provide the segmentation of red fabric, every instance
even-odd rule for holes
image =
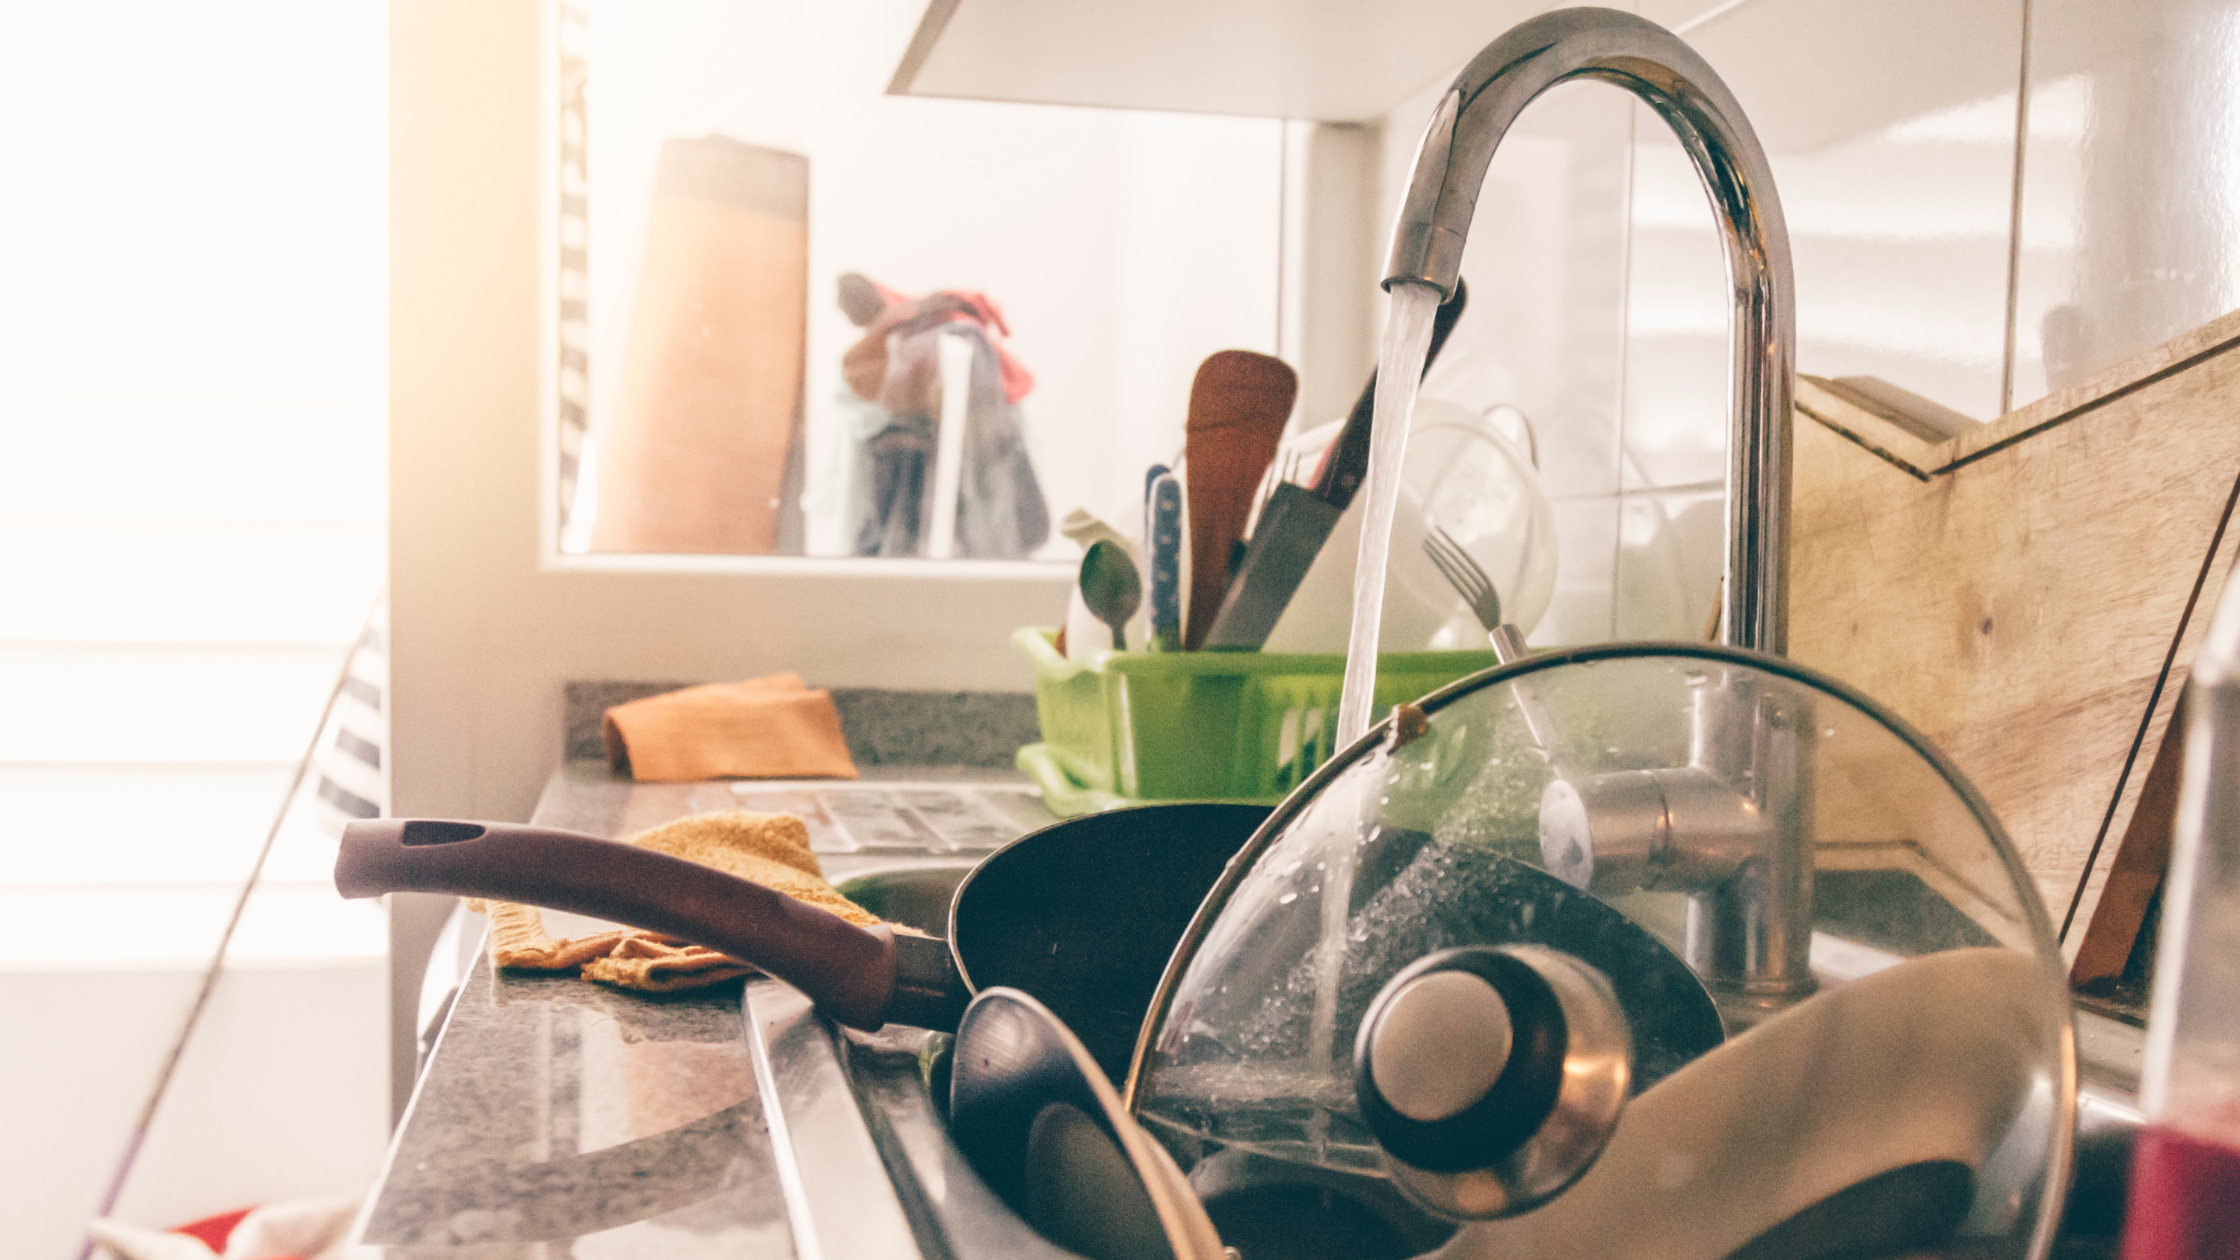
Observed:
[[[252,1209],[244,1208],[175,1227],[168,1232],[184,1234],[197,1238],[213,1251],[222,1255],[234,1230]]]
[[[984,293],[946,289],[917,300],[874,281],[872,286],[888,304],[890,314],[902,314],[902,322],[923,318],[928,326],[951,322],[971,322],[985,329],[992,329],[997,337],[1009,338],[1010,332],[998,305]],[[1036,379],[1011,353],[1001,341],[992,336],[989,341],[996,353],[1007,401],[1017,404],[1033,389]],[[899,304],[915,304],[919,309],[905,314],[894,310]],[[875,321],[871,328],[882,336],[884,329]]]

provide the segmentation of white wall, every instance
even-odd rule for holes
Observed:
[[[11,1255],[69,1256],[106,1182],[343,659],[383,579],[384,11],[380,0],[217,0],[188,7],[155,0],[93,0],[87,4],[0,6],[0,420],[0,869],[0,1196]],[[360,1191],[371,1178],[387,1129],[382,917],[323,890],[333,842],[315,831],[306,847],[287,846],[238,943],[245,960],[222,983],[118,1209],[139,1224],[164,1225],[278,1197]]]
[[[345,960],[243,963],[222,978],[114,1215],[132,1223],[161,1228],[259,1202],[362,1193],[377,1175],[387,1139],[387,1043],[382,1031],[387,967],[378,955]],[[8,1215],[10,1256],[66,1257],[72,1254],[119,1157],[155,1071],[200,980],[200,961],[0,969],[0,1079],[7,1082],[0,1113],[0,1210]]]
[[[223,794],[195,793],[180,773],[147,772],[103,796],[82,790],[71,811],[43,819],[23,792],[0,797],[45,838],[17,863],[20,878],[79,873],[81,878],[0,886],[0,919],[10,927],[0,973],[0,1130],[14,1139],[0,1147],[0,1206],[13,1222],[9,1255],[68,1255],[107,1184],[238,895],[238,885],[196,880],[196,845],[225,856],[229,874],[246,875],[264,828],[245,838],[224,833]],[[342,902],[331,886],[334,841],[317,823],[308,786],[279,833],[231,942],[229,958],[113,1214],[132,1224],[162,1228],[235,1208],[284,1199],[357,1194],[370,1186],[386,1145],[389,1123],[387,918],[375,902]],[[136,818],[141,847],[110,846],[111,862],[147,882],[102,884],[83,879],[96,855],[71,850],[69,820],[105,808]]]

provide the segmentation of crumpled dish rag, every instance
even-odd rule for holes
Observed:
[[[610,766],[638,780],[652,782],[685,782],[727,777],[762,778],[857,778],[857,771],[846,745],[835,706],[828,691],[808,688],[798,675],[787,673],[736,682],[691,687],[614,706],[604,713],[602,729]]]
[[[500,968],[534,971],[579,970],[585,980],[639,991],[672,992],[694,989],[753,972],[753,966],[718,952],[657,933],[627,927],[573,939],[551,937],[537,907],[492,901],[469,903],[491,916],[491,961]],[[692,816],[652,829],[627,842],[702,864],[773,889],[861,926],[879,925],[883,921],[841,896],[826,880],[810,847],[806,825],[790,815],[731,810]],[[895,931],[921,935],[902,925],[888,924]]]

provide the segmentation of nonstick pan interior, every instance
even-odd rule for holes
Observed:
[[[1124,1075],[1157,983],[1181,935],[1225,866],[1271,812],[1266,806],[1190,802],[1125,809],[1071,819],[1029,835],[986,859],[960,886],[950,914],[951,941],[961,971],[974,992],[1001,984],[1030,993],[1067,1024],[1114,1082]]]

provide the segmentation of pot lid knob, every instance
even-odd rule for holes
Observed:
[[[1420,959],[1391,978],[1368,1008],[1355,1042],[1355,1087],[1359,1105],[1396,1183],[1426,1207],[1456,1219],[1482,1219],[1521,1212],[1562,1191],[1593,1162],[1616,1122],[1630,1079],[1631,1054],[1628,1028],[1608,982],[1597,970],[1564,953],[1532,946],[1450,948]]]
[[[1367,1060],[1373,1085],[1390,1107],[1413,1122],[1433,1123],[1449,1119],[1473,1107],[1498,1080],[1516,1042],[1508,1005],[1494,985],[1467,969],[1434,970],[1395,988],[1379,1019],[1374,1020]],[[1453,1053],[1460,1046],[1468,1049],[1460,1056]]]

